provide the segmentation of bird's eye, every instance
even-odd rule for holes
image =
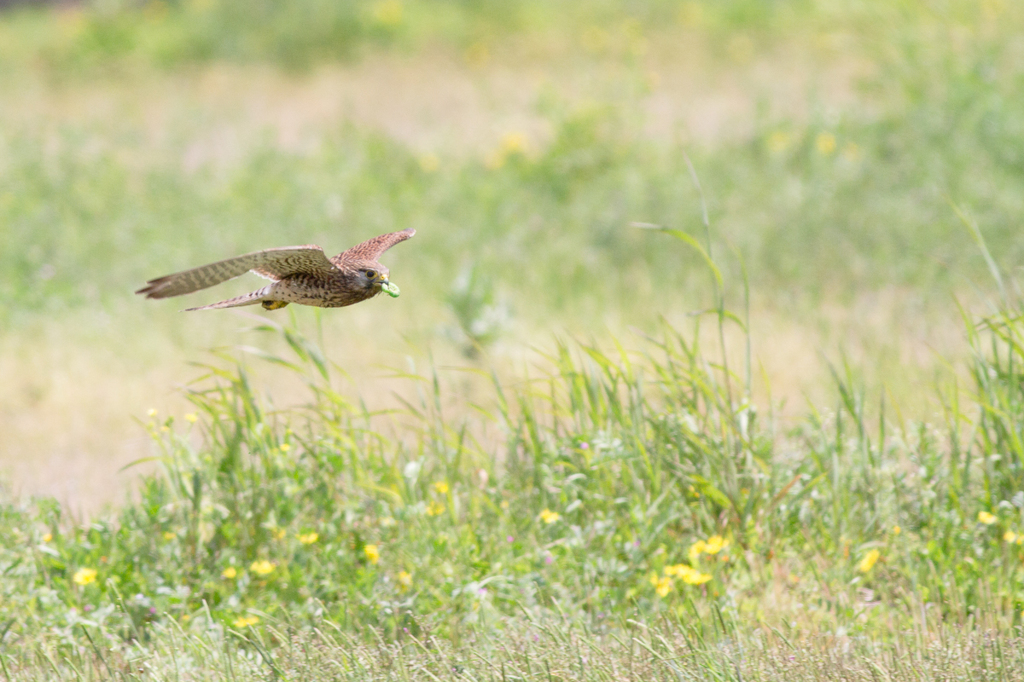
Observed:
[[[367,278],[372,279],[376,277],[376,271],[372,270],[366,270],[365,273],[367,277]]]

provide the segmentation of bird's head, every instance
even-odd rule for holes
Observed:
[[[372,289],[375,293],[379,293],[382,287],[388,284],[389,280],[389,269],[378,263],[365,261],[356,265],[357,283],[368,289]]]

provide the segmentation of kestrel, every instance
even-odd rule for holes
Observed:
[[[320,246],[312,245],[274,248],[243,255],[152,280],[135,293],[158,299],[183,295],[213,286],[251,271],[273,282],[269,285],[251,293],[205,306],[186,309],[190,311],[237,307],[261,303],[267,311],[282,308],[291,303],[329,308],[348,306],[370,298],[384,291],[395,298],[399,295],[398,287],[389,281],[389,269],[376,261],[389,248],[413,236],[416,230],[410,229],[384,234],[359,244],[329,259]]]

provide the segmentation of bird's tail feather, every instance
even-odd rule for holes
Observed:
[[[186,309],[185,312],[202,310],[230,308],[257,304],[261,302],[268,292],[268,287],[254,292],[208,305]]]

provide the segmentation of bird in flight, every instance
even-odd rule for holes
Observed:
[[[370,298],[383,291],[396,298],[399,294],[398,287],[390,282],[388,268],[377,262],[380,256],[391,247],[412,237],[416,230],[408,229],[381,235],[357,245],[331,258],[327,258],[320,246],[312,245],[272,248],[232,258],[151,280],[136,294],[143,294],[148,298],[160,299],[187,294],[216,285],[251,271],[271,281],[269,285],[253,292],[209,305],[186,309],[190,311],[238,307],[260,303],[266,310],[275,310],[293,303],[327,308],[348,306]]]

